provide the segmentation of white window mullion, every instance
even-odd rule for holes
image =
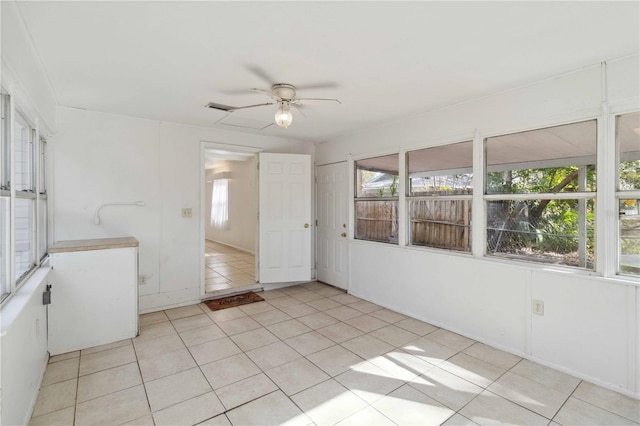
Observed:
[[[35,242],[34,250],[35,264],[39,265],[43,254],[41,251],[41,246],[43,235],[43,231],[40,226],[40,217],[43,208],[40,193],[41,195],[41,172],[42,174],[40,157],[41,153],[41,146],[39,124],[36,123],[35,131],[34,150],[34,154],[33,159],[35,168],[34,173],[35,185],[33,185],[35,191],[36,197],[35,215],[34,218],[35,233],[34,244]]]
[[[476,257],[482,257],[485,255],[486,243],[486,204],[484,199],[485,187],[485,150],[483,138],[476,129],[473,142],[473,187],[472,210],[471,228],[472,234],[472,254]]]
[[[618,204],[616,200],[615,191],[617,178],[617,162],[614,120],[609,120],[609,107],[607,103],[603,103],[602,110],[602,115],[598,120],[597,165],[597,180],[596,184],[598,196],[596,200],[596,228],[595,243],[596,271],[607,277],[614,276],[616,272],[618,245]]]
[[[9,265],[8,272],[9,286],[11,294],[14,294],[16,289],[15,264],[16,235],[15,228],[15,195],[16,191],[15,184],[15,122],[15,102],[10,89],[9,92],[9,136],[8,144],[9,148],[9,173],[10,191],[9,214],[9,246],[8,261]]]
[[[484,197],[485,201],[498,200],[572,200],[576,199],[581,200],[596,199],[596,193],[592,192],[559,192],[557,193],[525,193],[495,194],[485,195]]]
[[[398,181],[398,211],[397,215],[398,227],[397,231],[398,233],[398,244],[401,248],[407,245],[407,236],[409,233],[408,227],[410,226],[410,220],[408,220],[408,213],[406,197],[406,184],[408,179],[406,151],[400,149],[399,156]]]
[[[37,219],[38,209],[37,180],[36,153],[38,149],[37,146],[37,124],[30,131],[29,133],[31,137],[29,154],[30,166],[30,188],[33,192],[35,196],[32,208],[30,244],[32,246],[30,260],[32,265],[38,265],[38,228],[37,230],[38,223]]]
[[[356,173],[357,173],[354,159],[353,155],[349,154],[347,161],[347,170],[348,176],[347,180],[348,184],[348,194],[351,194],[351,201],[348,205],[348,236],[349,240],[355,239],[355,231],[356,223],[355,214],[356,189]]]

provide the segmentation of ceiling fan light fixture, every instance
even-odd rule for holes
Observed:
[[[278,108],[275,114],[275,121],[277,125],[286,129],[290,126],[293,120],[293,116],[291,110],[289,102],[283,101],[278,102]]]

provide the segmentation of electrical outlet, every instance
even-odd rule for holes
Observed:
[[[185,218],[191,218],[192,216],[192,208],[182,208],[182,217]]]
[[[532,302],[532,310],[534,314],[542,316],[544,315],[544,302],[540,300],[535,300],[535,298]]]
[[[145,275],[139,275],[139,285],[146,285],[147,283],[147,276]]]

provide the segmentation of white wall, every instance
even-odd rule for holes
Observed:
[[[245,161],[225,161],[218,163],[211,169],[207,170],[208,173],[230,172],[229,187],[229,219],[228,226],[224,229],[217,229],[210,224],[211,213],[210,209],[213,183],[210,177],[206,178],[205,195],[205,234],[207,239],[229,245],[250,252],[255,252],[257,227],[257,169],[257,161],[254,156]]]
[[[2,1],[0,7],[2,35],[0,52],[2,57],[1,72],[2,87],[19,98],[21,110],[33,120],[37,120],[42,134],[49,134],[55,130],[55,118],[57,102],[53,91],[50,86],[41,66],[30,37],[21,18],[14,2]]]
[[[3,306],[0,323],[1,325],[0,342],[1,396],[0,423],[4,425],[28,425],[48,359],[47,344],[47,307],[42,304],[42,293],[45,289],[48,268],[41,268],[11,299],[11,306],[7,305]]]
[[[201,145],[202,141],[234,145],[252,146],[268,152],[280,152],[313,154],[313,145],[303,142],[194,127],[61,107],[58,112],[58,132],[52,140],[52,146],[55,204],[52,209],[55,222],[54,235],[55,241],[113,236],[135,236],[139,241],[140,275],[147,275],[147,284],[139,287],[141,313],[195,302],[200,300],[201,254],[203,239],[200,230],[204,215],[200,210]],[[143,200],[145,207],[124,206],[106,207],[101,212],[102,225],[95,225],[93,221],[94,210],[98,205],[108,202]],[[180,217],[183,207],[193,208],[193,217],[188,219]]]
[[[502,261],[473,255],[451,254],[438,250],[388,246],[384,244],[350,240],[350,293],[489,344],[526,357],[633,396],[640,398],[640,283],[638,279],[620,279],[570,268],[553,270],[543,265]],[[481,137],[586,119],[601,118],[607,109],[612,113],[640,108],[639,59],[637,55],[608,63],[606,85],[602,85],[603,71],[599,65],[495,95],[453,106],[359,133],[341,137],[316,146],[316,163],[322,164],[472,139],[477,129]],[[545,305],[545,316],[532,315],[531,309],[532,299],[542,300]],[[613,202],[600,211],[600,218],[616,216]],[[600,141],[610,147],[614,142],[610,134],[603,130]],[[600,261],[611,262],[611,255],[601,256]]]

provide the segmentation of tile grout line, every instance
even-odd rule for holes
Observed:
[[[486,387],[485,390],[496,396],[512,403],[530,412],[546,419],[549,421],[548,424],[552,422],[555,416],[559,410],[550,418],[542,414],[536,412],[527,407],[520,404],[518,402],[502,396],[488,389],[488,387],[495,383],[502,377],[512,370],[517,365],[524,361],[524,358],[516,364],[514,366],[507,370]],[[511,373],[526,379],[531,380],[526,377],[518,375],[517,373]],[[569,395],[565,400],[562,405],[563,406],[569,398]],[[538,383],[546,388],[548,386]]]
[[[307,358],[307,356],[321,351],[328,348],[321,349],[305,356],[298,351],[294,348],[289,345],[285,340],[281,339],[277,336],[273,335],[281,342],[284,343],[289,347],[295,352],[299,354],[301,358],[298,359],[305,359],[321,371],[326,374],[327,374],[328,378],[318,383],[309,386],[305,388],[300,390],[294,394],[296,395],[309,389],[322,383],[324,383],[330,380],[335,380],[334,376],[332,376],[327,372],[323,370],[313,362]],[[275,383],[267,373],[268,370],[264,370],[263,368],[258,366],[258,367],[261,372],[257,374],[249,377],[254,377],[259,374],[263,374],[267,377],[269,381],[275,385],[278,389],[264,395],[255,398],[242,404],[237,407],[233,407],[232,409],[226,409],[224,413],[225,414],[230,411],[240,407],[262,397],[270,394],[274,392],[280,391],[297,407],[306,415],[306,412],[299,407],[291,398],[294,395],[288,395]],[[273,309],[266,311],[259,312],[255,314],[249,314],[245,312],[245,311],[241,309],[246,315],[254,320],[253,316],[261,313],[276,310],[280,312],[285,313],[288,317],[289,315],[282,311],[276,306],[272,305],[268,303],[268,299],[265,299],[265,302],[270,305]],[[268,331],[269,333],[273,334],[265,327],[268,327],[260,323],[261,327]],[[281,297],[291,297],[295,299],[295,297],[287,295],[286,293],[282,293],[285,295]],[[336,342],[332,342],[335,344],[331,346],[341,346]],[[270,325],[278,324],[278,323],[287,321],[289,320],[284,320]],[[302,304],[307,304],[298,299],[297,300]],[[231,383],[232,384],[246,379],[247,378]],[[275,366],[270,369],[278,368],[280,366]],[[241,349],[242,353],[246,355],[245,351]],[[317,331],[312,329],[310,332]],[[338,320],[340,324],[343,321]],[[268,346],[269,345],[264,345],[260,347]],[[235,335],[242,334],[243,333],[238,333]],[[231,339],[231,335],[227,336]],[[291,317],[291,319],[297,319],[292,317]],[[253,349],[258,349],[257,347]],[[350,392],[352,391],[346,389]],[[340,386],[344,386],[340,384]],[[360,399],[362,398],[357,397]],[[287,365],[286,364],[281,365]],[[310,291],[312,290],[307,290]],[[345,306],[347,305],[342,305]],[[248,330],[251,331],[253,330]],[[306,333],[301,333],[304,334]],[[296,336],[291,336],[294,337]],[[230,357],[225,357],[228,358]]]
[[[153,423],[155,424],[155,419],[154,419],[150,404],[149,397],[145,383],[144,377],[141,370],[140,364],[140,360],[134,343],[132,338],[131,343],[133,347],[134,352],[138,369],[142,383],[142,387],[144,392],[147,404],[148,409]],[[161,311],[166,315],[165,310]],[[141,418],[145,416],[139,417]],[[173,324],[172,325],[173,328]]]
[[[574,394],[577,389],[583,381],[584,380],[580,380],[578,383],[559,408],[551,419],[552,422],[556,421],[554,420],[570,399]]]
[[[465,418],[468,418],[461,413],[464,408],[470,404],[476,399],[485,391],[489,392],[493,394],[494,393],[487,389],[492,384],[494,383],[507,372],[511,369],[507,369],[497,378],[486,386],[481,386],[466,379],[457,375],[457,374],[447,371],[449,370],[444,370],[445,371],[455,376],[460,379],[464,380],[474,385],[479,387],[483,390],[478,393],[466,403],[457,410],[455,411],[453,415],[448,418],[452,418],[456,413]],[[463,352],[464,350],[468,349],[468,347],[462,350],[461,350],[442,361],[444,362]],[[498,397],[506,400],[511,402],[511,401],[496,394],[494,394]],[[434,367],[437,367],[443,370],[438,364]],[[439,401],[442,404],[446,406],[443,402]],[[468,419],[474,423],[472,419]],[[469,347],[473,345],[472,343]],[[479,359],[474,357],[473,357],[475,359]],[[479,360],[485,362],[487,361]]]
[[[376,409],[373,404],[385,398],[388,398],[390,394],[407,385],[418,392],[436,401],[454,412],[442,422],[445,423],[457,415],[467,418],[461,412],[482,394],[488,394],[500,399],[506,401],[531,413],[541,417],[548,421],[547,424],[552,423],[571,398],[574,398],[596,408],[616,416],[633,421],[626,416],[616,413],[575,396],[578,389],[584,381],[581,379],[550,418],[536,412],[507,397],[504,397],[490,390],[489,387],[495,384],[508,373],[536,382],[542,386],[551,388],[545,384],[519,374],[513,371],[519,364],[526,360],[522,358],[514,364],[504,370],[493,380],[484,386],[480,386],[455,373],[445,370],[446,371],[459,379],[479,387],[481,390],[457,410],[453,410],[447,405],[441,402],[440,399],[424,393],[419,389],[412,387],[412,380],[402,380],[392,373],[388,373],[400,383],[395,387],[371,403],[365,400],[337,380],[336,377],[351,370],[348,370],[339,372],[334,375],[330,373],[312,361],[309,357],[313,355],[328,349],[337,347],[342,349],[365,362],[370,362],[370,358],[383,357],[391,352],[398,351],[403,352],[418,359],[422,358],[409,352],[405,352],[403,347],[409,343],[401,345],[390,344],[385,340],[379,339],[383,342],[392,346],[392,349],[381,354],[365,359],[342,344],[360,337],[371,335],[381,328],[385,328],[391,326],[399,327],[396,324],[404,319],[393,322],[389,322],[386,320],[380,320],[386,324],[377,329],[366,332],[347,323],[350,318],[342,320],[329,315],[332,319],[337,320],[334,324],[327,326],[316,328],[312,328],[308,331],[295,336],[288,337],[288,339],[309,333],[318,333],[327,339],[332,343],[329,347],[316,350],[308,354],[304,355],[297,350],[283,339],[276,335],[267,328],[287,321],[294,320],[304,325],[299,319],[301,317],[294,317],[286,313],[279,307],[271,304],[270,301],[285,297],[288,297],[296,300],[295,305],[305,305],[313,307],[306,302],[303,302],[295,297],[296,295],[311,292],[315,293],[315,287],[314,290],[306,289],[303,291],[292,293],[281,292],[281,296],[270,299],[265,299],[265,302],[270,308],[265,311],[260,311],[250,314],[241,309],[238,310],[245,315],[238,318],[234,318],[227,321],[232,321],[244,318],[248,318],[258,323],[259,327],[254,329],[245,330],[234,334],[230,334],[219,326],[219,322],[210,317],[204,306],[200,303],[196,304],[200,313],[192,314],[182,317],[171,319],[168,316],[166,310],[162,311],[165,316],[170,323],[173,330],[178,336],[183,346],[189,353],[191,359],[199,369],[200,373],[205,379],[209,387],[220,403],[223,411],[207,419],[199,420],[199,422],[206,421],[224,414],[227,421],[231,422],[228,416],[228,413],[255,401],[279,391],[286,397],[289,402],[303,413],[309,421],[313,421],[303,409],[293,400],[294,397],[315,387],[326,383],[332,380],[365,403],[365,406],[355,412],[348,415],[343,419],[338,420],[336,423],[341,422],[350,417],[370,407],[385,418],[388,418],[393,424],[393,421],[384,414]],[[232,337],[236,336],[256,330],[264,330],[278,340],[272,344],[279,343],[284,343],[287,347],[301,357],[289,362],[290,363],[303,359],[327,376],[318,382],[297,391],[291,395],[286,394],[282,388],[271,379],[271,377],[266,372],[287,364],[286,363],[270,368],[266,370],[259,366],[250,357],[249,360],[258,368],[258,372],[252,375],[225,385],[229,386],[260,375],[264,375],[270,383],[274,385],[276,389],[261,395],[255,397],[235,407],[229,409],[225,406],[202,369],[203,366],[241,354],[247,357],[247,352],[240,347]],[[203,342],[201,344],[212,342],[220,339],[227,338],[240,352],[200,365],[195,359],[191,350],[186,344],[181,333],[183,333],[193,330],[209,327],[214,324],[221,332],[223,337],[209,341]],[[456,351],[454,354],[442,360],[440,364],[434,364],[428,361],[423,361],[432,366],[429,369],[421,373],[416,369],[412,368],[406,363],[396,360],[395,363],[400,366],[410,370],[417,377],[421,377],[429,371],[437,367],[442,369],[441,364],[458,355],[463,354],[471,358],[484,363],[488,365],[502,370],[502,366],[496,365],[477,356],[478,355],[484,355],[480,352],[475,356],[465,352],[467,350],[480,342],[470,339],[473,342],[468,346],[460,350],[443,344],[435,340],[429,339],[428,336],[440,330],[448,331],[437,327],[423,335],[416,332],[417,337],[413,341],[420,339],[425,339]],[[342,324],[356,329],[363,334],[340,343],[326,336],[318,331],[333,326]],[[200,315],[201,313],[205,314],[211,323],[200,327],[189,328],[180,332],[177,329],[173,321],[175,321]],[[151,410],[149,398],[146,387],[146,383],[143,377],[139,358],[133,339],[128,339],[131,346],[133,347],[135,358],[145,394],[150,418],[155,422],[154,414]],[[82,363],[83,353],[79,350],[75,390],[75,406],[73,412],[73,422],[76,423],[79,402],[79,390],[80,370]],[[280,320],[268,325],[256,320],[255,316],[268,312],[275,312],[284,313],[288,319]],[[317,294],[322,297],[318,299],[314,299],[309,301],[320,300],[324,299],[332,301],[340,305],[334,308],[330,308],[327,310],[336,309],[340,307],[350,307],[350,304],[359,303],[363,299],[349,304],[332,299],[342,294],[332,294],[325,296]],[[210,392],[208,390],[204,393],[173,404],[158,411],[158,412],[195,399]],[[85,376],[107,371],[127,365],[129,363],[96,371]],[[369,317],[371,312],[363,312],[356,309],[359,313],[355,318],[367,315]],[[319,313],[327,315],[325,310],[315,310]],[[93,353],[119,348],[118,347],[105,349]],[[269,344],[256,347],[253,349],[258,349],[269,345]],[[414,333],[401,327],[400,328],[410,333]],[[138,418],[141,419],[147,416],[146,414]],[[379,367],[386,372],[387,369]],[[380,307],[379,311],[386,308]],[[117,392],[124,390],[120,388]],[[159,324],[166,321],[161,321]]]
[[[614,412],[608,409],[595,404],[589,401],[583,399],[577,396],[574,396],[574,394],[580,385],[584,382],[589,383],[584,380],[580,380],[579,384],[576,387],[573,391],[570,396],[580,401],[590,405],[598,409],[602,410],[619,417],[623,418],[632,422],[632,423],[640,425],[640,423],[635,420],[631,419],[624,415],[619,413]],[[568,397],[565,403],[570,399]],[[620,394],[624,397],[625,395]]]
[[[76,392],[75,403],[73,411],[73,419],[72,424],[74,425],[76,424],[77,416],[78,403],[79,391],[80,371],[82,360],[82,350],[80,350],[79,354],[77,375],[76,382]]]

